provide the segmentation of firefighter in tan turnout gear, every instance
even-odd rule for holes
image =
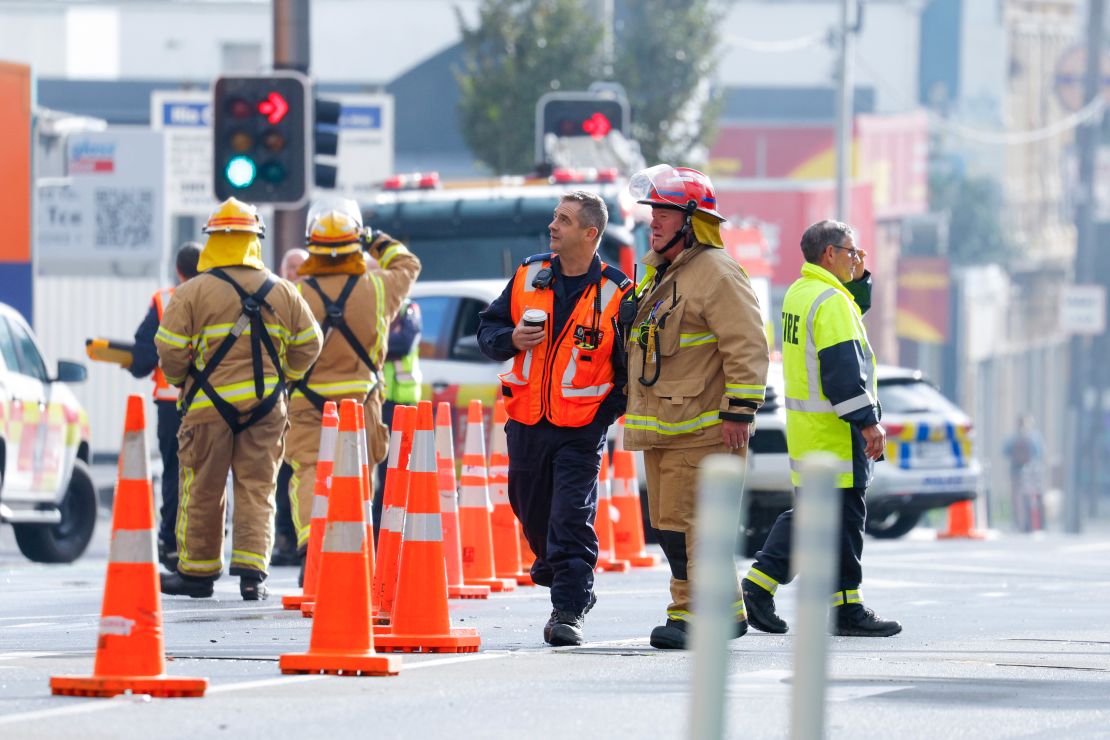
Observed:
[[[401,244],[380,232],[368,241],[367,255],[362,251],[364,235],[360,212],[354,201],[333,199],[321,203],[311,209],[305,236],[310,257],[300,266],[298,287],[324,332],[324,344],[318,360],[292,390],[286,460],[294,470],[290,484],[292,511],[302,563],[309,532],[322,412],[326,400],[354,399],[364,405],[370,470],[386,457],[389,431],[382,422],[383,390],[381,372],[389,326],[420,272],[420,261]]]
[[[650,519],[671,567],[671,599],[665,624],[652,629],[650,644],[661,649],[684,649],[691,616],[691,584],[698,466],[707,455],[721,453],[745,456],[756,412],[764,397],[769,352],[758,303],[745,271],[724,251],[719,224],[725,220],[718,212],[710,179],[696,170],[659,165],[636,174],[629,183],[632,195],[652,208],[651,251],[641,260],[647,269],[623,315],[629,325],[627,404],[625,448],[644,451]],[[738,582],[735,602],[736,638],[748,629]]]
[[[235,500],[232,527],[231,574],[240,576],[240,593],[246,601],[266,598],[265,581],[273,539],[274,487],[287,425],[286,383],[300,379],[319,354],[322,334],[309,308],[292,284],[278,279],[262,264],[260,240],[266,229],[255,208],[230,197],[212,214],[204,230],[209,235],[198,265],[199,275],[181,286],[167,308],[155,340],[167,381],[182,388],[179,451],[180,500],[176,531],[179,557],[177,573],[162,576],[162,593],[205,597],[213,595],[213,583],[222,573],[227,476],[231,470]]]

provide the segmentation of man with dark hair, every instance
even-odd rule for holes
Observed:
[[[495,361],[513,360],[512,370],[500,376],[509,419],[505,428],[509,454],[508,491],[510,502],[536,559],[530,570],[534,583],[551,588],[552,613],[543,631],[544,640],[551,645],[581,645],[583,619],[596,600],[593,593],[593,574],[598,554],[598,539],[594,527],[600,459],[607,428],[624,410],[625,365],[616,320],[621,301],[631,283],[623,273],[601,261],[596,252],[607,221],[607,210],[600,196],[577,190],[562,196],[549,227],[551,252],[525,258],[501,295],[482,314],[477,336],[482,352]]]
[[[161,481],[162,504],[160,510],[161,521],[158,539],[158,553],[160,562],[172,573],[177,567],[177,550],[174,530],[178,508],[178,472],[177,437],[180,421],[176,406],[180,391],[167,382],[159,366],[157,350],[154,341],[164,310],[172,298],[175,287],[165,287],[154,294],[145,316],[135,333],[131,364],[128,369],[134,377],[141,378],[151,375],[154,382],[152,396],[156,406],[158,443],[163,466]],[[175,262],[178,285],[195,277],[202,247],[197,242],[186,242],[177,251]]]
[[[826,220],[810,225],[800,241],[806,263],[784,297],[782,353],[788,448],[793,485],[801,487],[800,464],[812,452],[823,452],[837,459],[835,486],[841,497],[841,512],[837,590],[832,597],[834,633],[843,636],[893,636],[902,630],[898,622],[881,619],[861,602],[862,556],[866,487],[871,481],[874,462],[882,457],[886,442],[877,395],[875,361],[862,320],[864,304],[869,305],[870,276],[862,267],[864,251],[856,246],[851,228],[840,222]],[[777,615],[773,598],[778,586],[793,579],[790,560],[793,508],[779,516],[742,584],[750,624],[763,632],[785,633],[789,625]]]

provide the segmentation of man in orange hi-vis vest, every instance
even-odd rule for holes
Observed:
[[[604,201],[595,194],[577,190],[563,195],[549,227],[551,252],[526,258],[503,292],[482,314],[477,336],[482,352],[496,361],[514,360],[511,371],[500,376],[509,419],[505,427],[509,455],[508,496],[536,559],[530,570],[534,583],[550,587],[553,612],[544,629],[544,640],[553,645],[581,645],[583,619],[594,603],[593,574],[598,555],[598,540],[593,525],[596,515],[600,459],[607,428],[624,410],[625,365],[616,313],[632,282],[619,270],[602,262],[596,252],[609,217]]]
[[[160,523],[158,537],[158,559],[171,573],[177,569],[177,549],[174,529],[178,510],[178,471],[177,434],[180,424],[180,417],[176,408],[180,391],[167,382],[158,363],[158,355],[154,340],[166,306],[171,302],[175,287],[165,287],[154,293],[146,315],[135,333],[131,364],[127,369],[136,378],[151,376],[154,383],[152,394],[157,413],[157,436],[162,465]],[[197,242],[187,242],[180,247],[176,255],[176,271],[179,284],[195,277],[202,247]]]

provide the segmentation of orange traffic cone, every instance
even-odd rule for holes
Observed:
[[[616,509],[617,515],[614,519],[614,545],[615,555],[618,559],[627,560],[635,567],[652,567],[659,563],[658,555],[646,553],[642,519],[642,511],[633,453],[623,448],[624,424],[624,417],[620,417],[613,454],[614,482],[611,504]]]
[[[437,406],[435,434],[438,490],[440,498],[440,508],[443,525],[443,545],[445,553],[448,592],[449,598],[488,598],[491,588],[481,585],[465,585],[463,579],[458,511],[456,475],[453,447],[453,432],[451,422],[452,409],[450,403],[442,402]]]
[[[515,579],[504,579],[495,577],[490,515],[491,506],[488,493],[484,438],[482,402],[476,399],[470,402],[461,477],[459,508],[463,577],[466,584],[487,586],[494,592],[515,590]]]
[[[304,582],[302,593],[285,595],[282,599],[283,608],[290,610],[300,609],[303,604],[314,600],[319,567],[320,549],[326,524],[328,487],[331,478],[339,419],[335,402],[329,401],[325,403],[322,417],[319,450],[316,467],[309,536],[305,564]]]
[[[369,568],[361,462],[365,453],[360,453],[356,417],[364,412],[354,399],[343,399],[340,408],[340,422],[336,449],[332,487],[328,503],[327,525],[322,548],[315,612],[308,652],[280,655],[279,666],[282,673],[321,673],[351,675],[396,675],[401,667],[398,657],[377,654],[374,650],[374,639],[370,624]]]
[[[627,572],[631,567],[631,562],[616,558],[613,544],[614,540],[614,520],[620,515],[612,505],[611,492],[611,480],[607,450],[602,450],[598,486],[598,503],[594,527],[598,536],[599,550],[597,565],[598,570],[617,572]]]
[[[397,406],[394,411],[393,428],[387,466],[386,484],[383,493],[383,507],[377,549],[377,567],[374,583],[378,605],[377,622],[389,623],[394,602],[408,490],[408,460],[411,451],[413,424],[415,420],[415,408],[411,406]]]
[[[360,463],[360,468],[363,485],[364,520],[366,524],[367,534],[368,581],[367,586],[370,593],[371,615],[379,611],[379,605],[377,596],[373,589],[373,579],[375,571],[375,548],[373,526],[372,501],[373,488],[369,462],[366,430],[365,423],[365,407],[360,405],[359,412],[356,418],[357,433],[359,445]]]
[[[50,679],[51,693],[59,695],[108,697],[126,693],[143,694],[159,697],[203,697],[207,687],[207,679],[166,676],[165,671],[163,630],[155,541],[152,487],[148,465],[143,396],[132,395],[127,398],[126,418],[113,511],[112,535],[93,674],[89,676],[55,676]]]
[[[534,585],[529,574],[521,569],[521,559],[519,527],[508,497],[508,473],[509,459],[504,428],[508,418],[503,398],[495,402],[490,440],[489,473],[489,491],[493,508],[490,519],[496,577],[514,579],[521,587]]]
[[[985,539],[984,533],[974,529],[974,501],[966,500],[951,504],[948,508],[948,530],[937,534],[938,539],[951,539],[955,538],[974,539]]]
[[[480,645],[480,639],[475,629],[452,629],[448,613],[448,596],[440,514],[432,405],[430,401],[421,401],[418,406],[411,453],[408,464],[410,489],[406,512],[399,565],[398,582],[390,633],[376,637],[378,648],[384,651],[419,652],[476,652]]]

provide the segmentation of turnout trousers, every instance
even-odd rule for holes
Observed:
[[[647,481],[649,518],[668,561],[672,575],[670,582],[671,602],[667,609],[667,618],[687,622],[692,612],[691,589],[694,567],[696,508],[699,469],[703,459],[710,454],[733,454],[744,456],[746,449],[732,450],[722,443],[685,448],[651,448],[644,451],[645,470]],[[735,607],[738,622],[746,617],[737,577]]]
[[[155,400],[157,423],[157,439],[162,463],[160,523],[158,536],[161,541],[171,545],[175,540],[175,526],[178,510],[179,469],[178,460],[178,433],[181,423],[176,401]]]
[[[529,426],[510,419],[505,427],[509,457],[508,494],[513,511],[521,522],[524,535],[537,558],[530,569],[533,582],[550,588],[553,608],[581,614],[590,602],[598,553],[598,539],[593,526],[597,509],[598,477],[606,428],[596,423],[577,428],[557,427],[544,420]]]
[[[179,557],[178,571],[187,576],[216,578],[221,575],[228,472],[232,473],[234,500],[232,523],[232,552],[230,574],[235,575],[266,575],[273,541],[274,495],[276,477],[283,451],[284,437],[287,427],[285,403],[279,401],[267,415],[236,435],[222,419],[192,423],[186,415],[178,435],[178,453],[180,469],[180,503],[176,529]]]
[[[285,458],[292,470],[289,486],[289,492],[292,518],[297,537],[297,548],[302,551],[306,548],[309,536],[322,420],[322,413],[312,406],[295,408],[289,412],[290,427],[285,446]],[[364,415],[367,431],[367,451],[371,475],[371,495],[373,494],[377,463],[387,455],[388,432],[380,420],[380,404],[373,393],[364,405]]]
[[[838,592],[849,592],[843,596],[846,604],[859,601],[858,591],[862,580],[862,568],[861,564],[864,527],[866,513],[865,500],[865,487],[838,488],[841,498],[841,522],[839,539],[839,563],[836,578]],[[773,594],[779,584],[790,582],[794,575],[791,571],[790,555],[792,542],[794,508],[781,513],[775,522],[762,549],[757,554],[751,569],[746,577]],[[796,496],[802,494],[796,490]]]

